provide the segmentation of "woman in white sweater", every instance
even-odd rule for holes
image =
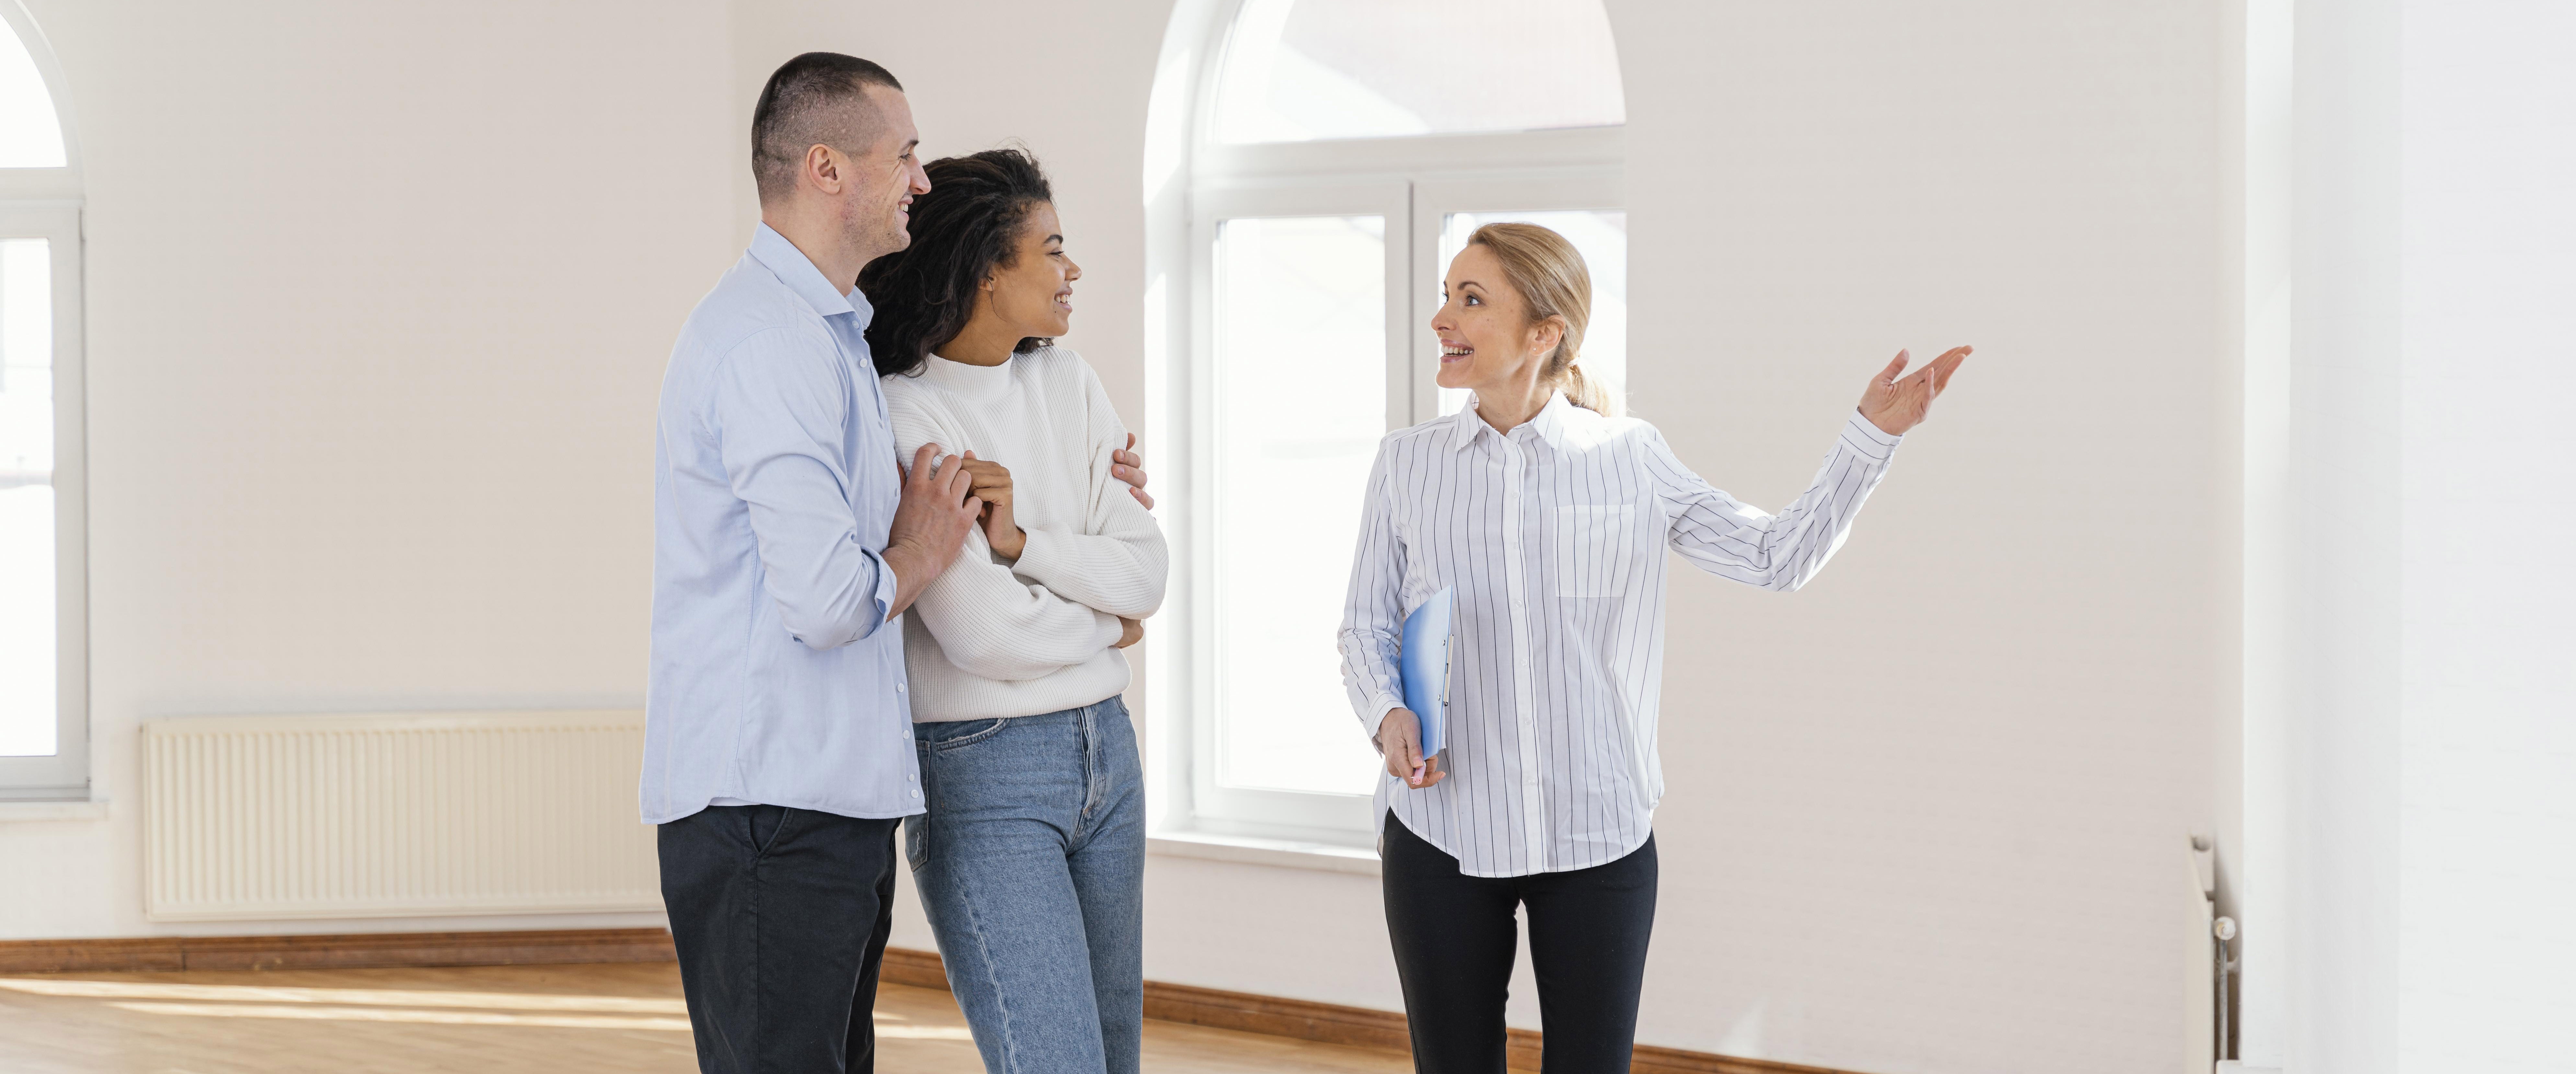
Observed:
[[[875,313],[868,329],[901,459],[928,443],[965,456],[987,514],[954,565],[923,592],[903,627],[925,812],[906,821],[907,854],[952,985],[989,1071],[1135,1073],[1141,1032],[1141,889],[1145,842],[1141,771],[1132,727],[1121,697],[1131,675],[1123,654],[1163,599],[1167,550],[1154,519],[1116,474],[1113,456],[1131,440],[1094,373],[1075,352],[1049,344],[1068,329],[1077,266],[1067,257],[1047,181],[1034,160],[1019,151],[997,150],[927,164],[932,190],[912,201],[911,248],[869,264],[857,282]]]

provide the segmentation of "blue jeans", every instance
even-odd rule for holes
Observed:
[[[1080,708],[1020,718],[915,725],[927,812],[905,820],[907,856],[953,990],[990,1074],[1134,1074],[1140,1068],[1142,885],[1145,839],[1141,768],[1132,725],[1121,697]]]

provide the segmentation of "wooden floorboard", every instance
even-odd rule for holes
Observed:
[[[0,941],[0,973],[92,972],[263,969],[302,969],[668,962],[675,958],[669,933],[660,928],[521,931],[130,938],[48,941]]]
[[[34,974],[0,976],[0,1070],[16,1074],[418,1074],[465,1071],[475,1074],[686,1074],[697,1067],[674,964],[624,964],[375,969]],[[1153,1021],[1146,1029],[1143,1066],[1158,1074],[1398,1074],[1411,1069],[1405,1054]],[[980,1074],[984,1067],[953,999],[943,990],[886,984],[876,1010],[881,1070],[903,1074]]]
[[[671,983],[669,997],[677,997],[671,940],[661,928],[544,931],[364,934],[0,942],[0,974],[195,973],[260,970],[267,981],[298,972],[572,965],[601,980],[624,980],[620,972]],[[1168,1043],[1192,1039],[1191,1033],[1214,1033],[1230,1054],[1306,1044],[1401,1056],[1410,1049],[1405,1016],[1396,1012],[1148,981],[1143,1001],[1151,1032]],[[1850,1074],[1825,1068],[1652,1046],[1638,1046],[1633,1057],[1632,1074]],[[937,952],[895,948],[886,952],[881,977],[893,995],[919,990],[946,997],[947,981]],[[1508,1045],[1509,1064],[1517,1070],[1538,1070],[1544,1044],[1538,1032],[1512,1028]],[[379,1013],[367,1032],[393,1035],[428,1033],[426,1020],[392,1021]],[[547,1029],[527,1022],[492,1022],[488,1024]],[[1208,1069],[1255,1071],[1272,1068],[1219,1066]],[[218,1074],[174,1065],[183,1074]],[[0,1070],[16,1072],[22,1067],[0,1063]]]

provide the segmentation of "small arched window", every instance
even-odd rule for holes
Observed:
[[[1187,460],[1185,483],[1170,514],[1186,598],[1165,637],[1193,639],[1186,649],[1157,654],[1157,704],[1185,737],[1182,808],[1162,827],[1365,844],[1378,761],[1346,698],[1334,645],[1368,471],[1381,435],[1462,407],[1465,394],[1436,388],[1437,345],[1428,328],[1448,261],[1480,223],[1520,219],[1556,228],[1582,250],[1595,281],[1595,310],[1584,358],[1587,375],[1624,385],[1626,231],[1620,193],[1624,99],[1609,19],[1598,0],[1184,0],[1166,44],[1148,141],[1150,355],[1166,390],[1148,422]]]
[[[79,195],[76,148],[62,109],[62,80],[35,26],[13,0],[0,0],[0,799],[81,798],[88,796],[83,470]]]
[[[1608,22],[1601,3],[1552,0],[1246,0],[1232,26],[1216,87],[1212,134],[1223,143],[1253,143],[1617,126],[1624,122],[1624,99]]]

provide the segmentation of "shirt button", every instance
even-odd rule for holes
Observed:
[[[906,691],[906,684],[898,682],[897,688],[899,693]]]
[[[910,797],[917,799],[921,797],[920,793],[918,789],[915,789],[910,792]]]

